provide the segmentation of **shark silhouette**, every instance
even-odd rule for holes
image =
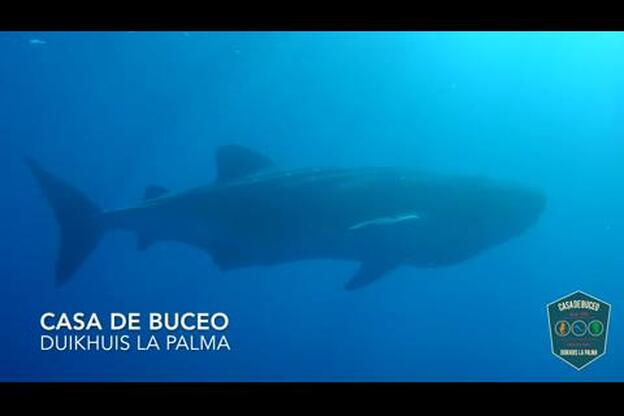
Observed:
[[[56,264],[56,282],[60,284],[67,282],[94,248],[104,232],[115,229],[129,230],[138,234],[137,248],[143,250],[158,241],[179,241],[207,251],[221,270],[252,266],[270,265],[308,259],[340,259],[358,261],[360,266],[345,288],[356,289],[369,284],[400,265],[436,267],[460,263],[521,233],[535,223],[545,206],[545,195],[539,191],[516,185],[499,183],[480,178],[437,174],[393,168],[322,169],[279,170],[269,158],[239,145],[226,145],[216,151],[217,177],[213,184],[181,192],[171,192],[160,186],[150,186],[145,190],[144,201],[137,206],[122,209],[103,211],[83,193],[44,169],[34,159],[26,161],[53,209],[60,228],[60,247]]]

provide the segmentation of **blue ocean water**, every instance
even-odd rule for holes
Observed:
[[[494,32],[370,33],[196,33],[18,33],[0,32],[0,175],[3,195],[0,207],[0,380],[318,381],[551,381],[624,380],[624,329],[619,311],[624,302],[624,33],[498,33]],[[22,160],[27,155],[81,189],[106,209],[131,205],[140,200],[146,185],[157,184],[178,190],[214,181],[214,151],[219,145],[237,143],[261,151],[284,167],[388,165],[481,176],[524,183],[542,189],[549,203],[540,221],[523,235],[456,266],[432,269],[401,267],[366,289],[350,292],[342,288],[357,267],[353,262],[321,260],[220,272],[206,253],[180,244],[161,243],[137,252],[135,236],[121,231],[107,234],[68,285],[55,287],[53,273],[59,235],[54,216]],[[226,311],[231,319],[228,337],[232,352],[39,352],[39,315],[47,310],[74,312]],[[579,372],[552,356],[545,305],[579,288],[613,305],[607,354]]]

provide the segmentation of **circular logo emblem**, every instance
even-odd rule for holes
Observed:
[[[580,320],[579,320],[572,322],[572,330],[571,328],[573,335],[574,335],[578,337],[584,336],[587,332],[587,325],[584,321]]]
[[[601,335],[604,331],[604,326],[601,321],[596,319],[590,322],[588,327],[588,331],[590,335],[596,337]]]
[[[568,335],[570,331],[570,324],[565,320],[561,320],[556,323],[554,328],[555,332],[558,336],[563,337]]]

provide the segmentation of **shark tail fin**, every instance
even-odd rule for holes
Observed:
[[[60,227],[60,246],[56,264],[56,284],[61,285],[66,283],[95,247],[101,236],[103,230],[99,221],[95,218],[100,212],[99,207],[80,191],[59,178],[40,167],[38,163],[31,159],[26,159],[25,162],[38,182],[46,198],[54,211],[58,223]]]

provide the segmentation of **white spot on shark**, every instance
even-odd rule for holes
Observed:
[[[349,226],[349,230],[355,230],[370,226],[391,225],[407,221],[412,221],[421,219],[421,216],[415,213],[409,213],[395,216],[385,217],[378,218],[358,223],[350,227]]]

